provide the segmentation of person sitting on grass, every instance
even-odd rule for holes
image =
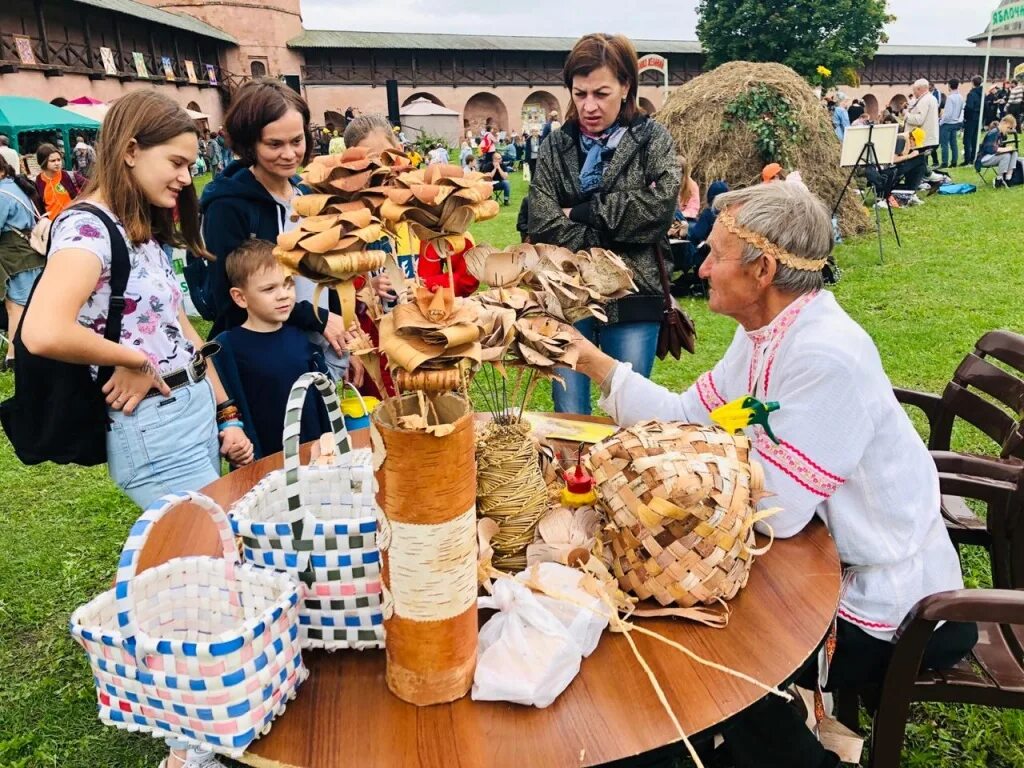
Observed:
[[[992,125],[983,140],[978,155],[977,165],[979,172],[982,167],[996,167],[996,176],[994,183],[995,188],[1008,187],[1017,163],[1018,154],[1015,146],[1007,144],[1007,137],[1016,131],[1017,124],[1013,115],[1007,114],[996,124]]]
[[[510,196],[511,188],[508,179],[508,173],[503,166],[503,160],[501,154],[496,151],[491,154],[492,162],[492,166],[487,175],[491,177],[494,190],[503,192],[503,204],[507,207],[510,203]]]
[[[296,302],[295,283],[273,255],[274,244],[266,240],[251,239],[244,242],[227,257],[225,265],[232,301],[248,315],[243,323],[220,334],[215,339],[221,346],[221,352],[212,359],[228,396],[239,411],[246,435],[252,441],[254,458],[259,459],[282,450],[282,433],[286,407],[293,384],[303,374],[312,371],[328,372],[322,352],[301,329],[286,323]],[[304,442],[315,440],[330,429],[330,423],[318,393],[310,389],[302,413],[300,440]]]

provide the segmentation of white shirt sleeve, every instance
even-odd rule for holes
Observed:
[[[780,403],[780,409],[770,415],[769,425],[780,442],[774,443],[760,426],[753,428],[753,457],[761,463],[765,471],[765,486],[773,495],[761,501],[760,508],[781,507],[781,511],[766,521],[777,537],[790,537],[803,529],[813,516],[818,507],[840,489],[859,464],[870,440],[875,431],[865,397],[858,384],[857,366],[840,356],[826,352],[810,351],[776,373],[777,388],[771,397]]]
[[[600,399],[599,404],[620,427],[627,427],[644,420],[677,421],[696,423],[710,423],[710,411],[734,398],[742,396],[745,392],[732,393],[729,383],[738,380],[734,373],[742,365],[743,345],[747,343],[742,328],[738,328],[732,342],[724,355],[711,371],[704,372],[684,393],[674,393],[634,372],[628,363],[619,363],[611,375],[609,394]]]

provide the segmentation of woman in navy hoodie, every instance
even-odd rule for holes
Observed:
[[[208,296],[217,311],[210,338],[245,321],[245,313],[231,301],[224,264],[228,255],[246,240],[254,237],[274,242],[279,234],[298,226],[290,218],[292,198],[304,192],[297,174],[299,167],[308,161],[312,148],[309,107],[300,96],[277,80],[267,78],[249,81],[239,89],[225,118],[225,129],[231,148],[239,159],[233,161],[205,188],[200,203],[203,236],[208,251],[216,257],[207,280]],[[323,291],[320,312],[314,313],[311,301],[313,286],[312,281],[296,277],[297,302],[288,323],[321,335],[339,356],[344,350],[344,326],[334,292]]]

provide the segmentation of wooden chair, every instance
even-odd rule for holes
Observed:
[[[985,503],[993,589],[960,590],[933,595],[921,600],[904,620],[881,692],[873,719],[870,768],[898,768],[909,705],[915,701],[963,702],[998,707],[1024,707],[1024,523],[1024,466],[945,451],[937,451],[932,453],[938,467],[941,493]],[[980,637],[970,656],[951,670],[918,672],[925,647],[938,621],[977,621]],[[837,718],[850,728],[857,730],[858,700],[863,691],[837,691]]]
[[[992,331],[983,335],[957,368],[941,396],[894,387],[897,399],[902,403],[922,409],[929,423],[928,448],[933,451],[950,451],[953,427],[956,419],[962,419],[990,437],[996,444],[999,462],[1018,467],[1024,462],[1024,380],[995,365],[991,360],[996,360],[1024,375],[1024,336],[1007,331]],[[951,537],[955,544],[989,545],[989,536],[984,522],[975,516],[960,497],[943,493],[942,510]]]
[[[920,601],[904,621],[884,683],[880,703],[873,722],[869,768],[899,768],[901,751],[910,704],[915,701],[959,702],[1001,708],[1024,708],[1024,662],[1019,644],[1012,648],[1007,628],[1024,626],[1024,590],[978,589],[953,591],[935,594]],[[928,640],[939,621],[979,621],[979,641],[973,654],[982,668],[978,671],[965,662],[950,670],[919,675],[918,670]]]

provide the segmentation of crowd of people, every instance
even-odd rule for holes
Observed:
[[[566,60],[562,77],[572,100],[563,122],[555,112],[542,128],[507,136],[490,124],[461,144],[458,161],[490,175],[498,195],[509,204],[508,175],[517,165],[530,175],[529,193],[519,211],[523,239],[577,249],[610,248],[630,266],[638,291],[606,306],[607,320],[586,319],[566,328],[580,354],[579,365],[552,388],[556,411],[590,413],[594,383],[602,405],[621,427],[652,418],[708,423],[712,409],[745,394],[784,403],[773,423],[781,444],[755,429],[751,448],[782,511],[774,521],[775,536],[793,536],[817,516],[830,528],[843,563],[856,564],[840,603],[834,656],[823,687],[878,684],[884,673],[896,628],[915,602],[933,592],[962,587],[959,562],[941,523],[936,469],[906,415],[896,403],[873,341],[823,288],[835,234],[829,210],[791,171],[768,165],[758,185],[731,192],[723,181],[710,184],[703,209],[688,159],[679,156],[669,131],[637,107],[637,52],[625,36],[594,34],[579,39]],[[202,488],[219,476],[221,456],[236,468],[280,449],[282,417],[293,381],[314,369],[367,390],[359,364],[346,352],[356,328],[345,325],[335,292],[315,294],[313,282],[286,274],[271,252],[277,237],[299,226],[290,214],[296,198],[308,192],[297,174],[326,136],[314,134],[309,107],[301,96],[274,79],[257,79],[238,88],[219,132],[201,132],[183,109],[158,91],[135,91],[117,100],[106,115],[85,184],[81,190],[55,147],[39,147],[40,178],[26,186],[0,154],[0,218],[6,298],[18,308],[23,346],[35,356],[88,366],[106,401],[108,470],[112,479],[141,508],[166,493]],[[709,287],[708,309],[737,320],[736,332],[724,357],[680,395],[650,381],[664,312],[663,247],[672,229],[704,247],[696,270]],[[822,768],[839,765],[790,706],[770,695],[724,726],[725,748],[735,766]],[[419,244],[406,268],[433,290],[453,283],[461,296],[477,290],[462,256],[473,240],[459,240],[460,249],[445,263],[435,242]],[[203,340],[189,318],[165,248],[187,248],[196,261],[213,328]],[[353,114],[339,137],[332,129],[325,148],[403,149],[404,136],[381,115]],[[940,111],[927,83],[918,83],[905,119],[910,150],[938,146]],[[974,625],[949,622],[931,637],[924,665],[949,666],[967,654],[977,636]],[[208,768],[219,764],[211,755],[173,742],[168,768]],[[25,247],[25,233],[43,211],[52,224],[47,256]],[[312,440],[327,426],[320,404],[310,399],[301,439]],[[1001,154],[1002,122],[978,147],[978,160]],[[397,298],[386,273],[364,278],[382,300]],[[201,160],[216,175],[199,197],[192,179]],[[818,677],[816,656],[793,679],[812,686]],[[402,255],[401,234],[372,245]],[[448,149],[432,147],[425,162],[448,162]],[[840,99],[839,129],[856,122]],[[123,303],[111,302],[118,282],[125,282]],[[362,330],[375,331],[364,311],[357,312]],[[1001,119],[1010,127],[1012,92]],[[111,322],[121,326],[119,338],[106,337]],[[36,288],[28,312],[21,313],[33,282]],[[128,275],[116,254],[127,248]]]

